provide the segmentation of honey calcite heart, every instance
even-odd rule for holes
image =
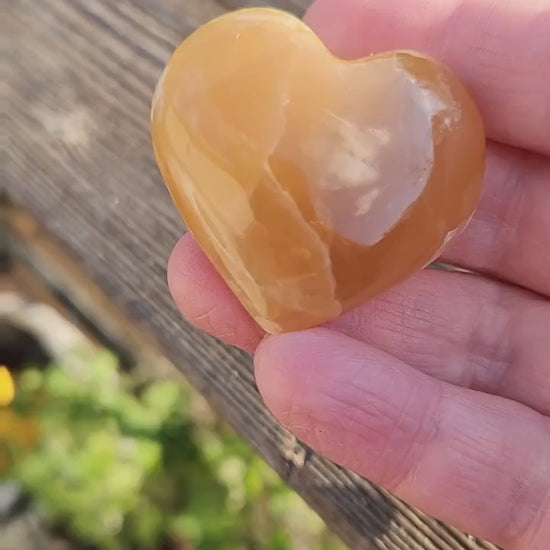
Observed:
[[[471,97],[456,77],[438,62],[416,53],[404,51],[374,55],[354,62],[336,59],[309,28],[293,16],[275,10],[258,8],[232,12],[201,27],[177,49],[158,84],[152,108],[152,135],[158,163],[173,198],[191,232],[236,295],[261,326],[270,334],[307,328],[329,320],[411,276],[431,262],[470,219],[479,198],[484,169],[485,141],[482,119]]]

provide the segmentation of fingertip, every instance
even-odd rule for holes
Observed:
[[[281,348],[279,340],[284,341],[285,335],[275,336],[267,335],[259,344],[256,349],[254,357],[254,366],[256,383],[263,400],[267,407],[279,421],[286,425],[280,411],[284,411],[286,408],[285,404],[287,396],[287,377],[284,372],[288,366],[285,361],[280,361],[279,358]]]
[[[330,50],[337,56],[343,59],[355,59],[379,52],[403,48],[423,49],[429,37],[424,31],[429,24],[426,19],[436,22],[444,15],[445,3],[423,0],[418,3],[429,5],[429,10],[410,9],[409,0],[317,0],[312,5],[303,19],[312,28]]]
[[[223,341],[252,353],[263,336],[263,332],[244,308],[215,269],[194,238],[190,234],[186,234],[178,241],[169,259],[167,273],[168,286],[176,304],[185,318],[198,328]]]
[[[167,280],[170,291],[176,303],[183,313],[192,313],[194,304],[191,300],[196,297],[198,288],[204,281],[206,287],[210,292],[223,290],[217,283],[215,270],[193,237],[189,234],[185,234],[176,244],[168,260],[167,273]]]
[[[324,355],[323,350],[327,343],[344,336],[326,328],[320,327],[303,331],[293,332],[277,335],[268,335],[261,341],[256,350],[255,359],[255,370],[257,382],[260,392],[267,394],[284,390],[287,386],[299,383],[304,376],[308,376],[309,371],[317,364],[315,358],[316,354]],[[323,365],[317,365],[317,371],[321,369]]]
[[[333,395],[346,386],[350,372],[354,373],[357,357],[361,357],[361,361],[370,359],[371,353],[366,345],[327,328],[320,327],[304,331],[265,337],[257,348],[255,356],[255,371],[257,386],[267,407],[279,421],[284,426],[305,442],[311,444],[312,431],[316,431],[332,421],[338,396]]]
[[[357,2],[354,0],[341,0],[337,3],[332,0],[317,0],[309,8],[304,17],[304,21],[321,39],[326,46],[336,55],[342,58],[347,58],[352,57],[356,48],[355,43],[355,37],[362,35],[361,29],[358,27],[357,8]]]
[[[307,439],[307,433],[313,427],[300,416],[305,404],[300,400],[300,396],[305,397],[304,391],[307,385],[307,380],[315,367],[315,360],[312,360],[312,355],[315,351],[315,343],[318,332],[330,332],[325,329],[311,329],[311,330],[265,337],[258,346],[254,359],[256,383],[266,406],[280,423],[300,438]]]

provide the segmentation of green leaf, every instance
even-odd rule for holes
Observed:
[[[177,410],[182,396],[179,387],[172,382],[160,382],[151,385],[145,392],[143,396],[143,402],[145,406],[150,412],[155,414],[164,421]]]

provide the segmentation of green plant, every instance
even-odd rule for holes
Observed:
[[[120,372],[116,358],[106,351],[95,354],[72,354],[59,364],[40,371],[30,368],[19,378],[14,410],[21,416],[35,417],[39,424],[39,440],[33,452],[20,453],[9,475],[24,486],[53,522],[62,524],[80,540],[91,543],[101,550],[150,550],[167,540],[178,541],[195,550],[276,550],[303,549],[334,550],[341,547],[327,531],[320,519],[263,462],[246,444],[224,425],[194,412],[192,391],[181,382],[154,381],[139,389],[131,374]]]

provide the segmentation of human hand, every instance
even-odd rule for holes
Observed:
[[[378,483],[411,504],[455,526],[510,549],[544,550],[550,542],[550,0],[510,1],[475,0],[318,0],[307,13],[306,20],[337,55],[352,58],[390,49],[417,49],[446,63],[464,80],[480,104],[489,136],[487,173],[482,201],[470,226],[441,259],[480,273],[475,275],[427,269],[393,290],[321,328],[266,338],[212,267],[191,236],[185,235],[175,248],[169,264],[169,284],[175,300],[188,319],[198,327],[231,344],[255,353],[256,380],[268,408],[291,432],[320,453]]]

